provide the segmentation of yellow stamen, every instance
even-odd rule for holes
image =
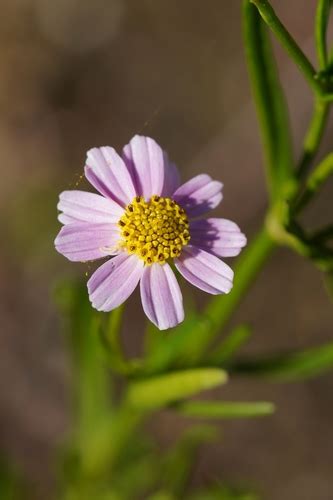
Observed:
[[[188,244],[190,240],[189,225],[185,210],[179,206],[173,199],[153,195],[148,202],[142,197],[135,197],[131,203],[126,207],[125,212],[118,223],[120,229],[122,241],[121,246],[126,249],[128,253],[138,255],[148,266],[156,262],[163,264],[170,258],[175,258],[180,254],[182,247]]]

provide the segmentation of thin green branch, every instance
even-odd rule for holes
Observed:
[[[318,165],[309,177],[304,190],[302,194],[297,201],[295,206],[293,210],[294,213],[298,213],[310,202],[321,187],[329,177],[333,175],[333,153],[331,153]]]
[[[288,233],[284,225],[288,223],[288,216],[286,220],[283,214],[271,216],[270,212],[267,226],[263,227],[253,241],[243,253],[236,265],[234,287],[230,294],[215,297],[208,305],[203,316],[204,320],[204,325],[198,323],[192,330],[192,334],[196,339],[196,361],[202,360],[204,351],[208,348],[214,338],[225,326],[247,291],[276,246],[280,244],[286,244],[302,255],[316,259],[317,265],[323,269],[332,264],[326,260],[326,252],[317,254],[313,247],[296,234]],[[327,120],[329,103],[316,97],[314,114],[304,141],[304,152],[298,168],[298,175],[303,175],[317,152]],[[252,45],[250,52],[250,67],[258,63],[263,71],[255,73],[255,80],[257,97],[260,101],[261,111],[265,107],[265,97],[270,101],[271,96],[260,96],[260,91],[267,92],[267,88],[263,79],[265,66],[253,49],[260,46],[259,42],[262,38],[262,31],[256,35],[254,28],[256,20],[251,8],[250,0],[245,0],[243,4],[247,21],[251,26],[250,31],[245,32],[245,37]],[[284,39],[288,46],[288,51],[293,53],[294,57],[302,62],[301,66],[314,79],[315,72],[312,66],[277,18],[267,1],[253,0],[253,4],[257,7],[264,20],[275,31],[279,31],[279,37]],[[273,139],[276,128],[281,126],[281,121],[269,122],[269,116],[263,112],[262,123],[263,133],[267,135],[271,150],[268,155],[273,156]],[[288,211],[288,204],[283,200],[284,212]],[[259,51],[263,57],[267,57],[268,51]],[[272,84],[271,76],[266,82]],[[279,97],[275,102],[281,102]],[[277,203],[281,205],[281,200]],[[245,29],[249,29],[249,25]]]
[[[327,65],[327,58],[326,35],[327,25],[329,10],[329,0],[319,0],[317,7],[315,25],[315,32],[316,40],[317,54],[319,65],[321,69],[325,69]]]
[[[305,77],[314,92],[320,96],[325,93],[320,82],[318,81],[316,72],[313,66],[309,60],[288,31],[279,19],[269,2],[266,0],[248,0],[256,6],[263,19],[273,32]]]
[[[265,227],[263,227],[244,251],[238,261],[235,267],[235,276],[233,290],[227,295],[223,295],[215,296],[209,303],[204,313],[204,317],[209,324],[209,328],[194,328],[192,334],[196,341],[197,350],[203,355],[204,351],[208,348],[214,338],[223,328],[228,322],[236,308],[242,300],[244,295],[256,278],[264,264],[271,254],[276,245],[268,233]]]
[[[323,70],[327,68],[328,63],[328,59],[326,38],[327,28],[329,17],[330,10],[332,2],[331,0],[319,0],[317,6],[315,22],[315,33],[317,53],[318,61],[321,69]]]
[[[294,352],[262,358],[256,360],[240,361],[230,367],[230,371],[242,374],[259,376],[285,382],[313,377],[322,374],[332,368],[333,364],[333,342],[307,349],[303,351]]]
[[[286,182],[293,177],[293,163],[292,146],[287,105],[283,90],[279,80],[278,73],[267,27],[263,21],[255,6],[251,5],[248,0],[243,0],[243,32],[246,60],[259,123],[265,158],[267,181],[271,200],[275,200],[285,188]]]
[[[321,270],[325,272],[331,271],[333,268],[333,254],[330,249],[311,240],[297,224],[293,221],[290,222],[289,227],[284,219],[284,215],[279,215],[278,210],[273,210],[266,216],[266,227],[271,237],[277,244],[287,246],[303,257],[311,259],[316,266]]]
[[[306,134],[303,145],[303,152],[297,171],[298,178],[303,178],[307,173],[313,159],[318,150],[325,128],[328,119],[330,103],[317,98],[315,102],[313,115]]]

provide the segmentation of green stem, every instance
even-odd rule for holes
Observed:
[[[243,253],[238,262],[235,268],[235,275],[234,286],[230,294],[217,296],[211,300],[206,309],[205,314],[211,322],[211,328],[206,334],[205,343],[207,343],[226,325],[234,311],[242,299],[244,295],[256,278],[265,262],[271,254],[276,245],[268,233],[264,226],[256,236],[252,242]]]
[[[303,178],[306,174],[311,163],[318,149],[324,132],[328,117],[329,111],[330,103],[317,98],[315,102],[313,115],[307,132],[305,138],[303,146],[303,153],[299,165],[297,173],[299,178]]]
[[[287,104],[279,78],[268,27],[264,22],[255,6],[247,0],[243,0],[243,32],[246,60],[257,114],[265,161],[265,168],[268,187],[271,200],[276,200],[284,189],[285,184],[293,177],[294,165]]]
[[[300,212],[313,198],[319,190],[323,184],[329,177],[333,175],[333,153],[331,153],[318,165],[309,177],[304,191],[297,201],[293,211],[296,213]]]
[[[317,56],[319,64],[321,70],[326,70],[328,61],[327,47],[326,36],[330,10],[330,0],[318,0],[316,12],[315,23],[315,36],[317,52]]]
[[[324,91],[320,83],[316,78],[316,71],[311,63],[288,31],[278,18],[270,4],[267,0],[250,0],[257,8],[263,19],[273,32],[303,74],[313,90],[320,96],[324,94]]]

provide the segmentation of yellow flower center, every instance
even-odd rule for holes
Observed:
[[[121,246],[126,249],[129,253],[138,255],[146,264],[150,265],[156,262],[163,264],[170,258],[176,257],[180,254],[182,247],[190,241],[189,224],[185,210],[179,206],[176,202],[169,198],[153,195],[149,201],[145,201],[144,197],[135,197],[131,204],[126,207],[124,214],[118,222],[121,232],[122,241]]]

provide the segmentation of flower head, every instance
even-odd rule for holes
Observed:
[[[184,317],[181,291],[170,264],[173,263],[181,275],[191,283],[202,290],[212,294],[228,293],[232,288],[233,270],[217,257],[237,256],[247,240],[235,223],[222,218],[199,218],[219,204],[222,199],[222,184],[203,173],[181,185],[177,168],[154,140],[148,137],[135,136],[125,148],[120,157],[112,147],[94,148],[88,151],[85,172],[86,177],[100,194],[74,190],[61,193],[58,207],[60,211],[59,218],[63,225],[55,241],[56,249],[71,261],[85,261],[111,257],[95,271],[88,282],[89,297],[93,306],[99,311],[110,311],[124,302],[131,294],[139,283],[143,308],[149,319],[161,330],[176,326]]]

